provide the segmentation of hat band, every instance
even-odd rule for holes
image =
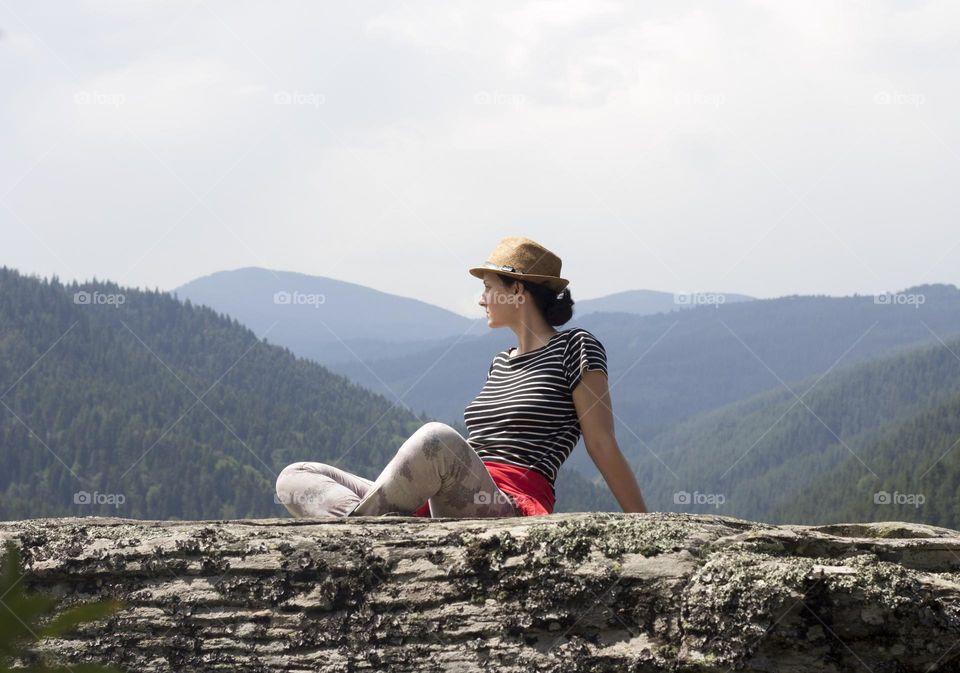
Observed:
[[[484,263],[485,267],[497,270],[505,271],[518,274],[523,275],[524,272],[520,271],[513,266],[509,265],[499,265],[488,261]]]

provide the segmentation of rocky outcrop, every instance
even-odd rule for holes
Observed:
[[[129,671],[605,671],[960,671],[960,532],[900,522],[807,527],[765,525],[727,517],[668,513],[642,514],[580,513],[505,519],[431,519],[400,517],[210,521],[149,521],[84,518],[0,522],[0,538],[17,540],[23,551],[29,589],[62,595],[64,604],[113,596],[127,605],[112,617],[81,628],[72,638],[47,641],[41,651],[57,652],[65,663],[110,662]]]

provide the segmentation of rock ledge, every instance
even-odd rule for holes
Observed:
[[[126,608],[109,619],[84,627],[71,638],[46,641],[42,651],[57,652],[64,663],[109,662],[129,671],[539,671],[831,671],[960,671],[960,532],[901,522],[773,527],[729,517],[670,513],[642,514],[578,513],[503,519],[429,519],[401,517],[211,521],[149,521],[107,518],[40,519],[0,523],[0,541],[14,539],[23,551],[29,589],[62,595],[65,604],[110,596],[126,601]]]

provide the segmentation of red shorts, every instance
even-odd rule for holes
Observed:
[[[538,472],[514,465],[492,461],[482,461],[496,484],[503,492],[513,497],[521,516],[531,516],[552,514],[555,503],[555,498],[553,490],[548,480]],[[428,501],[415,511],[415,516],[430,517]]]

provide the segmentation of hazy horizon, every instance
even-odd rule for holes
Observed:
[[[676,291],[652,288],[628,288],[624,289],[615,289],[609,293],[595,297],[586,297],[572,296],[575,302],[594,300],[625,292],[645,291],[676,295],[685,293],[708,293],[722,295],[742,294],[718,290],[702,289],[683,291]],[[190,282],[224,272],[232,272],[252,268],[275,273],[289,273],[300,274],[304,272],[288,269],[267,269],[260,267],[248,266],[231,269],[223,269],[199,276],[173,288],[137,285],[121,285],[128,288],[149,291],[159,290],[171,293]],[[321,274],[303,274],[312,277],[321,277],[340,282],[352,283],[399,297],[417,300],[445,309],[469,319],[478,319],[484,316],[478,305],[476,314],[468,314],[435,304],[422,297],[406,295],[385,291],[346,279],[328,277]],[[10,266],[24,275],[38,276],[46,281],[56,276],[61,283],[68,284],[76,280],[80,285],[93,282],[93,278],[78,279],[66,278],[57,274],[42,274],[35,272],[28,272]],[[883,293],[855,292],[846,294],[813,293],[803,296],[846,297],[857,295],[868,296]],[[897,293],[920,285],[931,284],[940,284],[958,287],[953,283],[934,283],[919,283],[890,289],[886,291]],[[753,296],[752,299],[776,299],[801,293],[786,293],[767,297]],[[102,282],[116,282],[113,278],[100,277],[95,280]]]

